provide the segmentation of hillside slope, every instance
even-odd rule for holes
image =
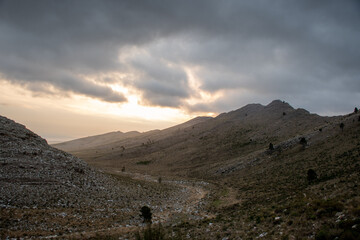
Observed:
[[[139,136],[133,139],[125,139],[121,144],[125,148],[117,152],[116,145],[99,147],[76,153],[91,164],[110,171],[124,166],[132,172],[149,173],[155,175],[176,175],[184,178],[193,177],[213,183],[208,198],[207,210],[216,218],[198,221],[194,220],[169,229],[170,233],[176,232],[197,239],[360,239],[360,181],[360,114],[356,113],[335,117],[323,117],[310,113],[303,109],[295,109],[285,102],[276,100],[266,106],[251,104],[239,109],[167,134],[157,131],[155,135]],[[269,143],[273,143],[273,149],[269,149]]]
[[[98,146],[110,144],[121,140],[134,137],[140,135],[140,133],[135,131],[123,133],[123,132],[118,131],[116,132],[112,132],[99,135],[86,137],[61,143],[55,144],[53,146],[59,149],[61,149],[65,151],[71,151],[91,148],[98,147]]]
[[[143,171],[155,174],[175,174],[193,176],[214,175],[216,165],[224,165],[228,162],[257,151],[266,149],[270,142],[276,144],[287,139],[313,131],[327,124],[335,118],[321,117],[301,109],[294,109],[287,103],[277,100],[266,106],[258,104],[250,104],[235,111],[221,114],[215,118],[203,118],[199,121],[192,121],[194,124],[184,124],[160,131],[145,133],[132,138],[127,138],[120,141],[95,147],[90,146],[86,149],[71,149],[62,148],[98,167],[119,168],[125,167],[135,171]],[[61,148],[61,145],[54,145]]]
[[[334,119],[320,128],[274,144],[274,150],[264,149],[246,154],[230,160],[219,163],[211,167],[215,173],[204,177],[211,178],[218,188],[213,189],[211,195],[212,202],[211,207],[213,213],[217,217],[211,221],[211,228],[205,220],[202,225],[192,225],[185,231],[191,236],[200,236],[210,239],[222,238],[235,239],[341,239],[360,240],[360,114],[349,114]],[[206,235],[201,233],[209,231]]]
[[[145,205],[150,206],[153,211],[155,220],[166,222],[168,216],[188,211],[188,199],[193,195],[190,188],[183,184],[161,184],[151,181],[135,180],[129,175],[116,176],[102,173],[94,169],[81,160],[67,153],[49,146],[46,141],[23,126],[0,115],[0,238],[4,239],[30,236],[34,238],[47,237],[72,238],[74,233],[83,240],[87,233],[103,231],[108,229],[127,230],[126,226],[135,227],[142,223],[138,210]],[[79,236],[82,232],[85,236]]]

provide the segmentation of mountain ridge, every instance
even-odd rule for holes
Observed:
[[[173,172],[177,172],[181,175],[186,173],[195,176],[197,171],[205,174],[217,164],[215,159],[222,159],[228,161],[241,157],[252,151],[266,149],[270,142],[275,144],[320,127],[335,119],[334,117],[322,117],[302,109],[295,109],[285,102],[280,100],[275,100],[267,105],[255,104],[249,104],[236,110],[221,114],[213,118],[206,117],[196,118],[182,124],[166,129],[143,133],[135,137],[122,139],[118,141],[93,148],[78,149],[71,152],[96,166],[104,166],[113,167],[117,161],[117,166],[125,166],[137,171],[147,167],[136,163],[144,161],[159,166],[157,174],[163,171],[165,166]],[[70,150],[60,144],[54,146],[64,150]],[[195,168],[189,168],[193,163],[197,163]]]

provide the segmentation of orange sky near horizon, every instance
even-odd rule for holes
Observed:
[[[0,88],[1,95],[0,100],[0,115],[4,116],[24,125],[28,128],[46,139],[51,143],[68,140],[115,131],[138,131],[142,132],[157,129],[162,129],[176,125],[191,119],[197,116],[196,114],[191,114],[183,110],[175,108],[150,106],[146,106],[139,104],[139,96],[125,92],[128,101],[124,103],[111,103],[88,97],[76,94],[56,95],[36,94],[19,85],[15,85],[5,81],[1,81]],[[206,113],[203,115],[214,116],[214,113]]]

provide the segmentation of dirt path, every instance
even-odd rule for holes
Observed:
[[[207,182],[201,181],[175,180],[163,179],[161,184],[166,184],[176,186],[179,190],[176,195],[169,199],[170,207],[158,209],[154,208],[152,209],[153,215],[153,223],[160,223],[164,225],[168,223],[175,224],[185,220],[191,219],[196,220],[210,218],[215,217],[203,210],[204,200],[209,191],[204,188],[209,184]],[[139,223],[137,224],[126,224],[114,227],[83,232],[76,232],[61,236],[61,238],[67,238],[82,239],[92,237],[98,235],[114,234],[117,235],[128,235],[139,230],[139,226],[143,225]],[[131,179],[149,182],[158,182],[158,178],[153,176],[137,173],[116,171],[110,173],[133,178]],[[60,237],[53,234],[53,236],[46,236],[41,238],[48,239],[52,239]]]
[[[195,181],[181,180],[171,180],[167,179],[162,181],[163,184],[167,184],[179,187],[182,189],[180,194],[177,199],[177,201],[174,201],[173,206],[171,209],[163,211],[154,216],[154,223],[164,223],[173,220],[174,216],[182,214],[187,216],[192,219],[197,219],[210,218],[214,217],[201,210],[201,206],[208,192],[205,188],[209,183],[202,181],[193,182]],[[158,182],[158,178],[153,176],[137,173],[125,172],[117,171],[116,174],[130,177],[133,179],[150,182]]]

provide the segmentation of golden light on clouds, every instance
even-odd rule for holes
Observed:
[[[181,123],[195,117],[179,109],[171,108],[144,106],[139,104],[139,96],[133,92],[119,85],[110,85],[114,91],[118,91],[124,93],[128,100],[126,103],[111,103],[88,97],[76,94],[66,95],[58,95],[34,94],[30,91],[19,85],[10,84],[6,81],[2,80],[0,86],[0,91],[2,95],[0,99],[0,104],[1,114],[26,125],[29,128],[46,138],[51,142],[60,141],[108,132],[115,131],[146,131],[156,129],[161,129]]]

